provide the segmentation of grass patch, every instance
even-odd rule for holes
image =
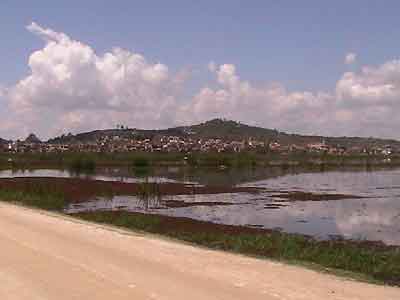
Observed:
[[[146,157],[135,157],[133,161],[133,167],[136,168],[146,168],[150,167],[150,160]]]
[[[283,166],[290,165],[298,165],[312,167],[329,167],[354,166],[375,167],[379,166],[386,167],[400,166],[400,154],[392,155],[390,162],[384,161],[385,157],[381,155],[351,154],[345,155],[338,155],[322,153],[291,152],[289,153],[278,153],[271,151],[262,152],[252,151],[246,151],[238,153],[196,152],[191,153],[169,152],[171,153],[155,152],[134,151],[117,153],[91,152],[37,153],[0,153],[0,168],[26,168],[34,166],[40,166],[73,167],[82,171],[86,171],[91,169],[93,165],[98,166],[123,166],[144,167],[166,165],[181,165],[217,167],[222,165],[226,167],[236,168],[275,165]]]
[[[60,191],[47,185],[38,184],[36,185],[31,185],[28,189],[24,190],[4,189],[5,188],[0,189],[0,197],[1,201],[8,202],[15,202],[24,205],[41,209],[53,211],[62,211],[66,204],[65,195]]]
[[[79,156],[70,161],[68,164],[69,169],[74,172],[78,173],[78,174],[83,172],[88,173],[93,173],[96,167],[96,163],[94,159],[90,157],[86,156]]]

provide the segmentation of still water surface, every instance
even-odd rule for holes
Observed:
[[[360,171],[336,171],[307,173],[273,170],[269,173],[265,169],[261,171],[249,171],[246,179],[243,170],[240,174],[240,182],[235,181],[235,175],[229,172],[210,172],[210,177],[215,178],[213,182],[265,188],[270,191],[255,194],[245,193],[235,193],[212,195],[194,195],[166,196],[161,199],[151,199],[147,201],[130,196],[117,196],[111,199],[94,199],[88,202],[69,206],[67,212],[102,210],[106,209],[153,213],[179,217],[185,217],[218,223],[261,227],[266,228],[277,228],[283,231],[311,235],[322,240],[338,236],[350,239],[380,240],[388,244],[400,245],[400,170]],[[298,191],[322,193],[348,194],[366,197],[361,199],[347,199],[331,201],[300,201],[290,202],[274,197],[277,191]],[[206,184],[212,183],[203,172],[197,170],[193,172],[185,172],[175,169],[170,170],[165,169],[156,171],[157,175],[150,176],[149,181],[166,182],[178,182]],[[0,171],[0,178],[41,176],[52,177],[73,177],[77,175],[60,170],[37,170],[21,172]],[[118,180],[126,182],[139,182],[145,180],[126,171],[118,169],[107,169],[89,177],[101,180]],[[168,208],[165,204],[167,200],[178,200],[200,204],[187,207]],[[205,206],[200,203],[205,202],[228,202],[234,205],[223,205]]]

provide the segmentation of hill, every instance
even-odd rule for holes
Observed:
[[[218,119],[214,119],[200,124],[184,127],[177,127],[176,129],[187,133],[197,137],[206,138],[220,138],[232,140],[238,140],[250,138],[259,139],[259,140],[277,138],[281,133],[276,130],[274,130],[258,127],[251,126],[234,121],[230,120]]]
[[[216,119],[199,124],[186,127],[178,127],[178,129],[188,132],[197,137],[220,138],[236,140],[253,138],[252,139],[267,141],[277,141],[282,144],[287,145],[293,144],[302,145],[306,145],[312,143],[319,143],[324,142],[329,145],[337,146],[338,145],[349,148],[352,147],[363,147],[384,146],[389,145],[400,149],[400,141],[389,139],[384,139],[368,137],[337,137],[317,136],[294,134],[285,133],[274,129],[270,129],[248,125],[230,120]]]
[[[25,140],[26,143],[37,144],[37,143],[41,143],[41,141],[35,134],[31,133]]]
[[[265,128],[247,125],[236,121],[220,119],[214,119],[203,123],[189,126],[182,126],[159,130],[127,129],[117,129],[97,130],[74,135],[70,134],[50,139],[48,143],[81,143],[94,142],[100,138],[112,138],[117,136],[123,138],[135,137],[138,138],[152,138],[157,135],[165,135],[186,137],[199,138],[219,138],[229,140],[236,140],[253,139],[268,142],[277,141],[284,145],[296,144],[297,145],[306,145],[310,143],[320,143],[323,141],[329,145],[348,147],[364,147],[383,146],[390,145],[395,148],[400,149],[400,141],[389,139],[370,138],[358,137],[332,137],[291,134],[272,129]]]

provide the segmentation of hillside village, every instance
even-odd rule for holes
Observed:
[[[52,153],[75,152],[95,152],[99,153],[132,152],[136,151],[147,152],[177,152],[182,153],[201,152],[230,153],[247,151],[261,153],[267,153],[274,152],[282,154],[297,153],[326,153],[334,155],[359,154],[382,155],[389,155],[400,152],[400,145],[399,141],[364,138],[335,138],[312,136],[291,135],[273,130],[257,127],[253,127],[236,122],[216,119],[200,124],[187,127],[179,127],[162,130],[145,130],[131,129],[121,126],[116,129],[96,131],[74,135],[68,134],[43,142],[35,135],[31,134],[23,141],[0,141],[0,152],[25,153]]]

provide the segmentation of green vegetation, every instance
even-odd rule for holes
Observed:
[[[66,202],[64,193],[60,191],[57,187],[53,187],[49,185],[39,184],[27,186],[24,190],[20,190],[11,188],[0,188],[0,197],[1,201],[10,202],[20,203],[20,204],[37,208],[54,211],[60,211],[66,206]]]
[[[145,157],[143,157],[137,156],[139,157],[135,157],[133,161],[133,167],[136,168],[145,168],[150,167],[150,162],[149,158]]]
[[[105,153],[89,152],[85,153],[73,152],[67,152],[63,153],[0,153],[0,168],[17,168],[50,167],[64,168],[79,167],[89,168],[100,166],[127,166],[140,167],[158,165],[175,165],[183,164],[184,160],[185,154],[181,153],[159,153],[137,152],[111,153]]]
[[[260,230],[213,224],[192,220],[125,212],[98,211],[78,214],[73,216],[90,221],[118,226],[133,230],[139,230],[163,235],[210,248],[298,263],[302,262],[314,264],[324,268],[346,271],[362,275],[370,279],[389,284],[400,285],[400,248],[387,246],[377,243],[345,241],[341,240],[319,241],[300,235],[277,232],[264,232]],[[60,186],[37,183],[28,185],[0,189],[0,200],[19,204],[62,213],[64,207],[68,204]],[[159,184],[145,182],[138,187],[137,195],[143,199],[156,199],[160,197]]]
[[[96,163],[94,159],[87,155],[84,155],[77,157],[70,161],[68,164],[69,169],[74,172],[79,173],[83,172],[88,173],[94,172],[96,165]]]
[[[250,167],[261,166],[265,166],[269,163],[267,162],[272,159],[272,155],[264,155],[256,153],[246,152],[240,153],[197,153],[189,155],[187,160],[187,164],[191,166],[221,167],[222,166],[232,168]]]
[[[146,178],[151,174],[152,170],[152,164],[149,158],[145,156],[138,156],[133,159],[132,170],[135,176],[139,177]]]
[[[169,226],[162,217],[158,216],[141,214],[133,214],[126,212],[115,212],[104,212],[85,213],[77,214],[79,218],[99,223],[110,224],[134,230],[139,230],[163,235],[214,249],[223,250],[293,262],[306,262],[329,268],[357,273],[365,276],[370,279],[389,284],[400,285],[400,248],[384,246],[380,244],[357,242],[335,241],[317,241],[300,235],[288,234],[278,232],[264,233],[251,232],[235,234],[228,233],[224,230],[219,230],[217,225],[214,231],[202,230],[201,225],[197,228],[183,225]],[[202,223],[196,221],[192,223]]]
[[[158,183],[154,182],[144,182],[138,184],[138,190],[137,194],[140,198],[144,199],[153,198],[159,198],[161,197],[160,186]]]
[[[188,165],[194,167],[219,167],[223,166],[228,168],[259,167],[277,166],[288,167],[292,166],[315,167],[321,168],[330,167],[355,166],[362,166],[366,167],[373,166],[400,166],[400,155],[392,155],[389,162],[383,155],[352,154],[343,156],[317,153],[310,153],[298,152],[283,154],[272,152],[261,153],[255,152],[227,153],[218,153],[214,152],[206,153],[168,153],[152,152],[100,153],[82,153],[68,152],[66,153],[19,153],[15,154],[4,153],[0,153],[0,168],[5,169],[16,168],[14,169],[44,168],[68,168],[75,171],[90,172],[99,166],[131,166],[135,169],[143,169],[156,166],[179,166]]]

